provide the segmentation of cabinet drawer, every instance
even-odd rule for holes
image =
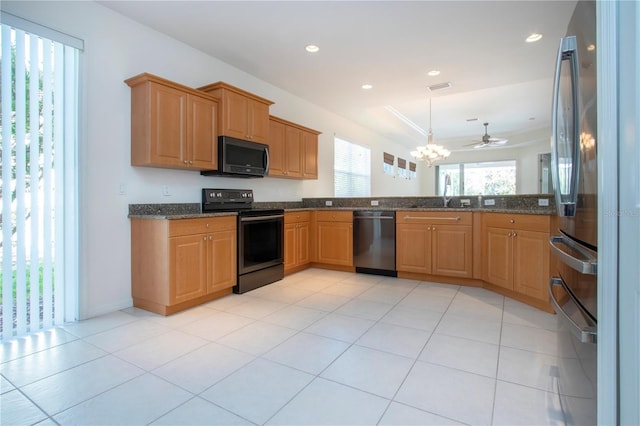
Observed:
[[[417,224],[421,223],[428,224],[438,224],[461,225],[472,225],[472,212],[444,212],[440,211],[436,212],[422,211],[396,211],[396,223],[399,224],[405,223],[410,224]]]
[[[311,217],[311,211],[302,211],[298,212],[285,212],[284,223],[287,224],[294,223],[309,222]]]
[[[548,233],[550,229],[550,215],[511,214],[503,213],[483,213],[483,221],[486,226],[514,229],[533,231],[546,232]]]
[[[236,230],[236,216],[226,216],[224,217],[214,217],[191,219],[178,219],[169,221],[169,236],[172,237],[185,235],[200,234],[228,230]]]
[[[352,211],[342,211],[330,210],[326,211],[322,210],[320,211],[316,211],[316,221],[335,222],[353,222],[353,216]]]

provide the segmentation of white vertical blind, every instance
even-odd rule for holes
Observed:
[[[67,274],[66,262],[74,264],[77,257],[70,258],[69,254],[75,254],[75,196],[68,197],[72,202],[65,202],[65,192],[75,192],[75,157],[68,153],[75,153],[77,113],[77,63],[78,51],[74,48],[1,24],[2,110],[1,120],[2,150],[2,210],[1,214],[2,238],[0,253],[2,268],[2,297],[0,321],[0,336],[3,340],[40,330],[73,318],[65,310],[65,300],[74,300],[75,292],[66,291],[75,287],[75,274]]]
[[[28,218],[30,222],[30,270],[29,280],[30,284],[30,311],[27,321],[32,329],[40,329],[40,303],[39,266],[40,262],[39,249],[41,242],[39,230],[40,210],[38,205],[40,190],[40,116],[39,105],[40,101],[39,82],[39,67],[39,38],[30,36],[28,38],[30,56],[29,61],[29,73],[31,77],[29,81],[29,132],[27,140],[28,145],[29,163],[28,176],[30,197]]]
[[[369,197],[371,192],[370,187],[370,172],[371,168],[370,149],[365,147],[336,137],[334,141],[334,192],[336,197]]]
[[[3,317],[0,318],[3,322],[3,327],[2,338],[10,336],[11,327],[6,326],[9,315],[4,313],[13,312],[13,297],[8,297],[4,295],[12,294],[13,290],[12,275],[12,261],[11,256],[5,256],[6,246],[11,241],[12,235],[12,228],[10,225],[10,218],[6,217],[12,206],[11,198],[6,192],[5,184],[11,181],[11,167],[8,167],[13,161],[11,149],[11,127],[4,124],[8,118],[5,112],[5,106],[12,104],[12,91],[4,89],[12,86],[10,69],[11,61],[7,61],[3,59],[1,62],[2,72],[2,79],[1,83],[3,90],[1,90],[2,96],[2,165],[0,165],[2,172],[2,270],[2,285],[3,299],[2,303]],[[1,29],[2,40],[1,43],[3,54],[11,51],[10,33],[10,29],[2,24]]]

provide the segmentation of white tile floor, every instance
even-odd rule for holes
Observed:
[[[593,405],[594,387],[582,368],[581,359],[556,317],[482,289],[314,269],[310,269],[244,295],[233,295],[166,318],[133,308],[2,343],[0,355],[0,425],[40,424],[181,424],[395,425],[464,424],[594,424],[595,418],[564,418],[561,407]]]

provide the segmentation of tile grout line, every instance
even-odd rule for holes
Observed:
[[[349,343],[349,345],[338,355],[328,365],[315,375],[312,374],[313,378],[302,388],[297,392],[262,424],[266,424],[279,413],[292,401],[315,381],[318,379],[326,380],[344,386],[379,397],[381,396],[341,383],[335,381],[321,376],[322,373],[327,370],[330,366],[353,346],[355,345],[355,342],[346,342],[335,339],[331,340],[337,340],[343,343]],[[347,301],[328,313],[335,313],[336,310],[355,299],[355,297],[350,297],[349,301]],[[369,330],[378,322],[376,321],[365,331],[360,336],[364,335]],[[304,329],[299,331],[296,335],[303,332],[314,324],[311,324]],[[335,283],[337,284],[343,281],[340,281]],[[295,368],[290,366],[286,366],[290,368]],[[327,338],[326,336],[318,336]],[[313,334],[312,332],[307,334]],[[266,359],[269,361],[274,362],[270,360]],[[297,369],[295,370],[302,371]],[[311,374],[306,372],[304,373]]]
[[[441,315],[437,323],[432,330],[428,339],[424,344],[422,348],[418,353],[416,357],[404,378],[399,385],[380,418],[376,424],[379,425],[382,420],[393,402],[395,402],[395,399],[400,391],[400,390],[413,370],[423,352],[427,346],[441,321],[451,305],[457,294],[459,293],[460,287],[458,288],[451,299],[445,310]],[[405,296],[402,300],[409,296],[410,292]],[[403,404],[415,408],[420,409],[407,404]],[[424,282],[423,280],[418,282]],[[418,287],[416,286],[414,289]]]
[[[494,388],[493,401],[491,413],[491,426],[494,422],[495,414],[497,399],[498,374],[500,365],[500,359],[502,348],[502,341],[504,317],[505,300],[503,296],[502,309],[502,314],[500,324],[500,331],[498,345],[498,353],[496,363]]]

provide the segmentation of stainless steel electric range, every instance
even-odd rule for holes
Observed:
[[[284,209],[266,209],[254,208],[252,190],[223,189],[202,189],[202,212],[219,212],[230,211],[237,212],[237,285],[232,289],[236,293],[244,293],[284,278],[283,248],[284,230]]]

